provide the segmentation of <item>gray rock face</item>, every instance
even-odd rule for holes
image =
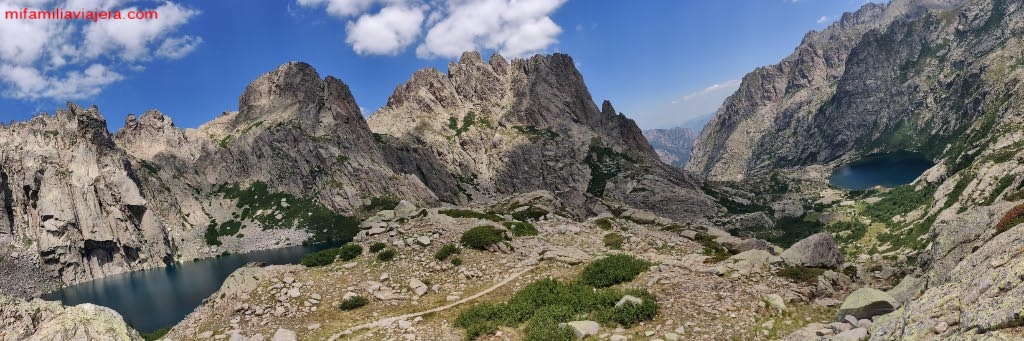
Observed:
[[[781,253],[780,256],[787,264],[797,266],[836,268],[843,263],[843,258],[833,237],[828,232],[821,232],[799,241]]]
[[[886,314],[895,310],[899,304],[893,297],[886,293],[875,289],[865,287],[857,290],[850,294],[839,308],[837,314],[837,320],[841,320],[848,315],[855,317],[857,320],[862,319],[869,319],[875,316]]]
[[[728,99],[702,131],[686,169],[717,180],[737,180],[783,167],[828,162],[851,151],[865,153],[878,149],[923,148],[935,140],[925,138],[917,142],[898,141],[886,143],[895,131],[918,133],[922,136],[950,136],[963,124],[982,115],[982,110],[970,109],[966,112],[954,109],[981,85],[978,81],[987,68],[1003,63],[994,58],[978,58],[1004,48],[994,42],[1007,39],[1015,29],[1005,21],[1002,29],[990,30],[984,24],[989,16],[956,10],[968,0],[931,1],[897,0],[887,4],[867,4],[854,13],[849,13],[823,31],[808,33],[793,53],[778,64],[760,68],[746,75],[736,93]],[[926,81],[930,77],[945,74],[952,70],[960,70],[968,77],[946,77],[942,82]],[[980,7],[990,7],[993,1],[972,1]],[[947,97],[934,95],[949,93],[948,89],[957,89]],[[999,94],[992,91],[989,98],[998,98]],[[939,123],[927,127],[925,121]]]
[[[171,260],[172,251],[162,219],[152,210],[146,189],[128,154],[117,148],[106,128],[106,123],[95,107],[86,109],[70,104],[66,110],[59,110],[53,115],[39,115],[28,121],[0,127],[0,191],[3,197],[1,213],[0,239],[11,241],[15,251],[34,259],[46,275],[69,284],[126,271],[162,266]]]
[[[0,295],[0,317],[4,322],[0,327],[0,336],[5,340],[36,340],[47,341],[70,340],[142,340],[141,336],[127,324],[119,314],[111,309],[91,304],[83,304],[71,307],[64,307],[58,303],[39,300],[26,301]]]
[[[400,155],[393,158],[397,169],[417,174],[442,200],[455,203],[495,200],[510,194],[546,190],[556,194],[573,215],[587,215],[599,196],[646,209],[676,220],[691,221],[717,212],[717,207],[687,176],[658,161],[657,156],[633,121],[620,114],[607,100],[598,109],[570,57],[559,54],[507,61],[497,54],[485,63],[477,52],[468,52],[456,63],[450,63],[447,74],[434,69],[419,70],[407,83],[398,87],[385,106],[367,120],[374,133],[386,135],[384,141]]]

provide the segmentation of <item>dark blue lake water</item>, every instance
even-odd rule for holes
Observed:
[[[933,162],[921,154],[912,152],[896,152],[892,153],[871,155],[842,166],[834,170],[829,179],[830,185],[849,190],[865,190],[876,186],[895,187],[910,183],[930,167],[934,166]]]
[[[118,311],[133,327],[142,332],[148,332],[173,325],[179,322],[219,288],[223,282],[232,272],[250,262],[264,262],[270,264],[297,264],[305,254],[338,245],[321,244],[312,246],[300,246],[225,256],[175,265],[171,267],[139,271],[115,275],[75,285],[41,296],[46,300],[58,300],[67,305],[75,305],[83,303],[91,303],[108,307]]]

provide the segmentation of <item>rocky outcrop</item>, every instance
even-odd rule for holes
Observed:
[[[823,232],[808,237],[799,241],[781,253],[780,257],[788,264],[796,266],[836,268],[840,266],[843,262],[843,257],[834,239],[830,233]]]
[[[118,341],[135,340],[142,340],[141,336],[127,324],[118,313],[108,308],[91,304],[83,304],[71,307],[64,307],[58,303],[39,300],[26,301],[0,295],[0,333],[0,340],[34,340],[47,341],[70,340],[114,340]]]
[[[447,74],[434,69],[419,70],[406,84],[398,86],[386,105],[368,119],[370,128],[376,133],[386,135],[385,143],[405,156],[392,158],[396,168],[417,174],[443,200],[456,203],[497,200],[510,194],[546,190],[556,194],[576,216],[591,214],[600,199],[608,199],[651,210],[674,219],[691,221],[716,212],[716,205],[685,175],[661,163],[635,123],[621,114],[606,100],[599,109],[593,101],[572,59],[568,55],[558,54],[508,61],[496,54],[486,63],[477,52],[468,52],[456,63],[451,63]]]
[[[171,261],[172,249],[163,220],[151,207],[144,183],[128,155],[117,147],[106,128],[106,122],[95,107],[85,109],[69,103],[66,110],[59,110],[53,115],[40,115],[31,120],[0,128],[0,173],[3,187],[5,220],[11,230],[4,238],[13,241],[14,252],[37,259],[40,267],[47,275],[66,283],[73,283],[122,272],[161,266]]]

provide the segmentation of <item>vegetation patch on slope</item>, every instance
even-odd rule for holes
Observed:
[[[237,200],[236,206],[241,212],[237,220],[247,220],[259,222],[263,229],[286,228],[299,228],[309,232],[314,236],[308,241],[314,243],[336,241],[349,242],[358,231],[358,221],[352,217],[339,214],[320,204],[314,199],[297,197],[289,194],[277,192],[271,192],[266,184],[262,182],[256,182],[248,187],[243,188],[236,184],[219,186],[215,192],[224,198]]]

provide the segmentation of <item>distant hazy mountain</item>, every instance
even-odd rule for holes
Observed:
[[[699,127],[693,129],[687,125],[668,129],[652,129],[644,131],[644,134],[662,161],[676,167],[683,167],[689,159],[693,144],[699,133]]]

